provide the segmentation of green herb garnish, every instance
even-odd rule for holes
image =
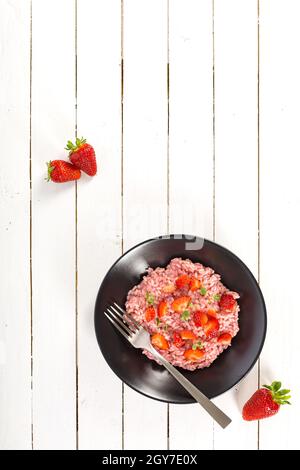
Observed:
[[[187,310],[185,310],[181,315],[181,319],[185,321],[189,319],[190,317],[190,312]]]
[[[146,300],[149,305],[153,305],[154,303],[154,295],[152,293],[148,292],[146,292]]]
[[[195,350],[199,349],[203,349],[203,345],[201,341],[198,341],[192,345],[192,349]]]
[[[156,317],[156,323],[158,327],[160,323],[160,318],[158,317]]]
[[[203,297],[207,292],[207,289],[203,287],[201,287],[200,289],[200,293]]]
[[[222,297],[218,294],[217,294],[213,296],[213,299],[218,302],[220,299]]]
[[[163,327],[163,328],[166,332],[168,330],[168,326],[166,323]]]

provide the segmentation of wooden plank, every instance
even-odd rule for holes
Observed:
[[[42,2],[33,0],[33,53],[32,138],[33,207],[33,251],[32,255],[33,271],[33,431],[34,447],[38,449],[70,449],[76,447],[76,378],[75,345],[75,183],[60,185],[43,182],[46,167],[45,162],[53,159],[66,157],[66,153],[63,149],[68,138],[74,137],[75,121],[75,5],[73,0],[47,0]]]
[[[30,219],[29,168],[30,110],[30,1],[12,1],[1,1],[0,28],[0,110],[1,114],[0,129],[2,138],[1,151],[3,160],[1,165],[0,188],[0,204],[1,216],[0,235],[2,276],[0,286],[0,417],[0,449],[31,449],[31,393],[30,322]]]
[[[124,133],[123,137],[124,153],[124,248],[127,249],[135,243],[166,232],[167,200],[167,1],[127,0],[124,3]],[[125,424],[125,448],[159,449],[167,447],[167,405],[147,399],[126,387],[124,396]]]
[[[93,310],[96,294],[102,278],[110,266],[121,253],[121,4],[120,0],[78,0],[78,54],[78,134],[86,136],[95,147],[98,161],[98,175],[93,178],[83,175],[78,188],[78,298],[79,302],[78,317],[79,409],[79,449],[120,449],[122,445],[122,384],[109,368],[100,353],[94,334]],[[97,45],[97,59],[95,60],[95,45]]]
[[[298,178],[300,165],[298,156],[300,149],[298,125],[298,117],[300,102],[300,71],[297,58],[300,38],[299,23],[300,5],[296,0],[280,1],[270,1],[260,0],[260,160],[261,176],[260,180],[261,208],[261,283],[268,309],[269,321],[267,338],[261,361],[261,384],[281,379],[285,387],[292,389],[292,407],[284,406],[278,416],[260,423],[260,449],[281,449],[285,450],[300,449],[298,426],[298,418],[300,411],[300,404],[296,397],[300,386],[299,367],[300,346],[298,336],[299,317],[298,298],[298,270],[300,259],[298,244],[300,229],[298,221],[300,194]],[[286,279],[279,273],[281,265]],[[277,33],[284,28],[284,34]]]
[[[170,165],[170,233],[180,233],[195,234],[209,238],[213,238],[213,80],[212,2],[192,0],[185,2],[176,0],[170,2],[169,17],[170,83],[170,124],[169,143]],[[184,406],[170,405],[170,449],[211,449],[213,445],[213,426],[211,418],[197,404]]]
[[[216,241],[228,247],[244,261],[257,277],[258,271],[258,167],[257,144],[257,121],[258,117],[257,102],[257,4],[251,0],[244,1],[230,0],[225,3],[220,0],[215,0],[214,20],[215,38],[215,177],[216,184],[215,193],[215,231]],[[231,391],[216,399],[216,403],[232,418],[233,422],[225,431],[215,425],[214,442],[214,449],[255,449],[257,445],[257,423],[245,423],[241,416],[241,408],[243,403],[257,386],[257,367],[255,367],[245,380]]]

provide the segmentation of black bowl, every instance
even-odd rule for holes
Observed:
[[[231,388],[247,375],[257,360],[264,344],[267,321],[265,303],[260,289],[252,273],[240,259],[227,249],[211,241],[186,235],[172,235],[148,240],[141,243],[128,251],[116,261],[105,276],[98,293],[95,309],[95,327],[97,339],[103,355],[108,364],[121,380],[135,390],[151,398],[166,402],[181,404],[195,402],[192,398],[163,367],[145,357],[140,350],[135,349],[120,335],[103,314],[104,310],[114,301],[123,307],[129,290],[140,282],[148,267],[165,267],[172,258],[179,257],[201,263],[212,268],[222,276],[222,280],[227,287],[239,293],[240,317],[239,322],[240,330],[229,348],[216,359],[210,367],[192,372],[180,368],[181,372],[207,396],[211,398],[218,396]]]

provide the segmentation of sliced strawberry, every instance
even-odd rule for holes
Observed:
[[[222,296],[219,303],[220,307],[223,311],[228,311],[228,312],[232,311],[235,307],[236,303],[236,301],[232,295],[230,294],[226,294],[226,293],[222,295]]]
[[[172,308],[175,312],[182,313],[187,307],[190,301],[190,297],[186,296],[182,296],[175,299],[172,303]]]
[[[219,329],[219,323],[217,319],[212,317],[210,317],[208,321],[204,326],[204,331],[207,337],[211,337],[215,335]]]
[[[152,334],[151,341],[153,346],[159,348],[157,349],[165,350],[169,349],[169,344],[165,337],[161,334],[157,333],[153,335]]]
[[[190,282],[190,290],[192,291],[196,291],[200,289],[201,285],[201,283],[199,279],[193,278],[192,278]]]
[[[162,317],[167,313],[168,309],[168,305],[166,301],[161,301],[158,306],[158,317],[160,318]]]
[[[223,345],[227,345],[231,344],[231,342],[232,336],[228,333],[225,333],[221,334],[218,338],[217,342]]]
[[[173,284],[170,284],[166,285],[162,288],[163,292],[167,293],[171,293],[175,292],[176,288],[177,287]]]
[[[182,347],[185,343],[178,332],[174,332],[173,337],[173,341],[174,345],[178,348]]]
[[[205,354],[205,352],[199,349],[193,350],[194,349],[189,349],[184,352],[184,356],[187,360],[195,362],[199,361]]]
[[[197,339],[196,335],[191,331],[189,330],[182,330],[180,333],[181,338],[184,340],[193,340]]]
[[[194,322],[197,327],[203,327],[208,321],[208,316],[204,311],[200,310],[199,310],[194,313],[193,318]]]
[[[216,310],[212,309],[208,309],[207,312],[207,314],[211,317],[217,318],[217,314]]]
[[[189,276],[184,274],[180,276],[176,279],[176,285],[178,289],[180,289],[189,286],[191,280]]]
[[[154,319],[155,317],[155,310],[153,306],[150,306],[146,308],[145,313],[145,320],[148,322]]]

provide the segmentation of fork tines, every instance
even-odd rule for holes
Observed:
[[[119,305],[114,302],[114,306],[112,305],[104,311],[104,314],[114,326],[126,339],[130,339],[133,335],[135,333],[138,331],[139,327],[138,323],[132,318],[128,318],[126,311],[122,309]]]

